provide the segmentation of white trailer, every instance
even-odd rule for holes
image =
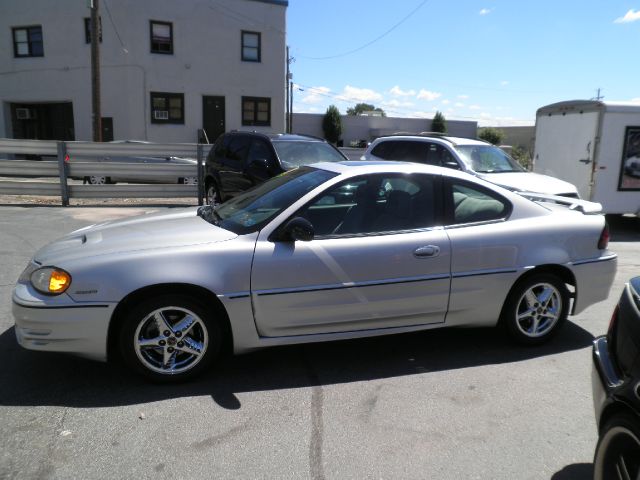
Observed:
[[[615,214],[632,213],[640,216],[640,105],[627,103],[575,100],[551,104],[538,109],[536,116],[533,168],[536,172],[556,177],[574,184],[583,199],[601,203],[605,213]]]

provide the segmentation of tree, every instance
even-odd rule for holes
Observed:
[[[504,131],[491,127],[481,128],[477,137],[481,139],[488,142],[494,145],[501,145],[505,137]]]
[[[359,103],[352,107],[347,109],[347,115],[353,116],[357,116],[363,113],[368,111],[372,111],[381,112],[382,116],[386,116],[386,114],[382,108],[376,107],[374,105],[366,103]]]
[[[444,115],[440,111],[436,111],[436,114],[435,114],[431,124],[431,131],[434,132],[446,133],[447,131],[446,123]]]
[[[338,142],[342,133],[342,124],[339,109],[335,106],[330,104],[324,116],[322,125],[324,133],[325,139],[334,144]]]
[[[528,171],[531,163],[531,157],[529,153],[526,149],[521,146],[514,146],[509,155]]]

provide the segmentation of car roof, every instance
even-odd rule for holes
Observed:
[[[410,162],[378,160],[378,161],[352,160],[354,161],[332,162],[323,162],[310,165],[312,167],[321,169],[344,175],[359,175],[369,173],[423,173],[440,175],[444,174],[451,177],[473,180],[474,182],[478,180],[476,177],[463,172],[442,167],[432,165]]]
[[[378,143],[384,141],[402,140],[437,141],[439,140],[443,143],[448,143],[454,146],[463,145],[490,145],[489,143],[482,140],[451,136],[434,134],[426,132],[422,134],[397,134],[378,138],[375,143]]]
[[[324,139],[317,137],[309,135],[300,134],[278,133],[267,133],[251,131],[246,131],[239,130],[235,131],[227,132],[232,135],[237,134],[243,134],[248,135],[259,136],[270,140],[271,141],[289,141],[312,142],[318,142],[327,143]]]

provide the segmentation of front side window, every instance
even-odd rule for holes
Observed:
[[[173,46],[172,23],[168,22],[150,21],[151,51],[151,53],[169,54],[173,54]]]
[[[271,98],[255,97],[242,97],[242,126],[270,126],[271,102]]]
[[[184,94],[175,93],[151,92],[151,123],[165,123],[184,124]]]
[[[480,187],[465,183],[453,183],[451,187],[451,193],[450,200],[452,203],[453,215],[452,224],[463,224],[505,219],[509,214],[511,208],[507,201],[490,191]]]
[[[21,57],[40,57],[44,56],[42,27],[38,25],[39,26],[19,27],[12,28],[13,33],[14,55],[16,58]]]
[[[332,187],[307,205],[296,215],[304,217],[313,224],[316,237],[324,237],[368,235],[428,228],[436,225],[436,182],[431,175],[407,175],[397,174],[387,175],[375,174],[347,180]]]
[[[257,32],[242,31],[242,61],[255,62],[261,62],[261,34]]]
[[[489,145],[459,145],[454,148],[466,165],[472,170],[479,173],[495,173],[518,172],[524,171],[521,166],[501,149],[497,147]]]

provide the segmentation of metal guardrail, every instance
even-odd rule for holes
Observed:
[[[203,163],[212,145],[205,144],[108,143],[0,139],[0,154],[56,157],[56,160],[0,160],[0,177],[59,177],[59,183],[49,183],[33,181],[12,181],[0,180],[0,195],[34,195],[61,196],[62,206],[69,206],[69,198],[173,198],[197,196],[199,206],[204,202],[204,174]],[[68,178],[83,178],[91,176],[102,176],[120,178],[147,179],[151,181],[160,181],[167,178],[198,177],[198,185],[166,184],[107,185],[68,185]],[[183,157],[197,159],[195,165],[181,164],[111,162],[108,157]]]

